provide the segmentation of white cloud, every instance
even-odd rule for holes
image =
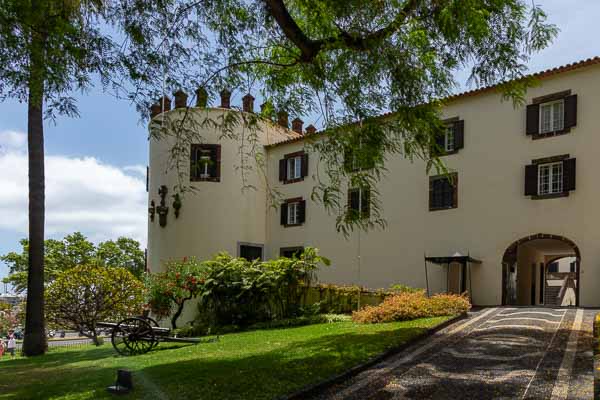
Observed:
[[[81,231],[94,241],[111,239],[121,236],[131,236],[145,245],[147,220],[145,182],[139,174],[146,169],[142,166],[132,166],[121,168],[103,163],[95,158],[91,157],[78,158],[58,155],[47,155],[45,163],[46,187],[46,237],[61,237],[74,231]],[[0,154],[0,221],[0,229],[16,232],[26,236],[28,221],[28,166],[25,146],[26,142],[24,133],[6,131],[0,133],[0,144],[4,150]]]
[[[19,150],[25,148],[27,141],[27,137],[25,133],[14,131],[9,130],[7,131],[0,132],[0,153],[6,153],[10,151]]]

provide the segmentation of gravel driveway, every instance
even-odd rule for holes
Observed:
[[[365,371],[349,381],[329,389],[313,399],[479,399],[593,399],[593,348],[592,328],[595,311],[579,309],[523,308],[502,308],[485,308],[471,314],[469,319],[457,322],[405,351]]]

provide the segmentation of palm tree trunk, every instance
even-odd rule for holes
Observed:
[[[23,353],[27,356],[33,356],[45,353],[47,346],[45,330],[44,309],[44,231],[45,209],[44,154],[43,119],[43,97],[44,93],[43,64],[43,55],[44,39],[38,34],[33,34],[31,46],[28,109],[28,149],[29,171],[29,256],[25,332],[23,346]]]

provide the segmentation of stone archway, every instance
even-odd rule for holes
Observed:
[[[581,254],[578,246],[571,240],[561,235],[538,233],[517,240],[510,244],[505,251],[502,260],[502,304],[504,305],[517,303],[515,291],[517,289],[518,283],[516,279],[518,254],[519,247],[526,244],[556,241],[560,242],[564,248],[569,248],[569,252],[577,261],[574,281],[578,283],[575,292],[576,304],[579,304],[579,281]],[[530,281],[534,284],[538,281],[540,286],[537,290],[539,297],[535,293],[535,286],[529,290],[532,305],[535,305],[537,296],[542,299],[539,301],[545,304],[544,293],[546,285],[545,270],[547,264],[545,260],[543,266],[531,265]],[[535,275],[536,267],[539,272],[540,276],[539,278]],[[565,257],[563,255],[557,258]]]

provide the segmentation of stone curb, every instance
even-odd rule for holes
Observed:
[[[593,350],[594,358],[593,356],[594,379],[594,399],[600,399],[600,353],[599,349],[600,343],[600,326],[596,322],[596,318],[600,313],[594,314],[593,325]]]
[[[355,376],[367,369],[389,357],[399,353],[418,342],[429,337],[435,333],[458,321],[468,318],[468,313],[463,313],[436,326],[428,329],[423,333],[414,337],[403,343],[369,359],[363,363],[357,365],[337,375],[333,376],[315,384],[308,385],[292,393],[278,397],[277,400],[300,400],[316,394],[332,386]]]

